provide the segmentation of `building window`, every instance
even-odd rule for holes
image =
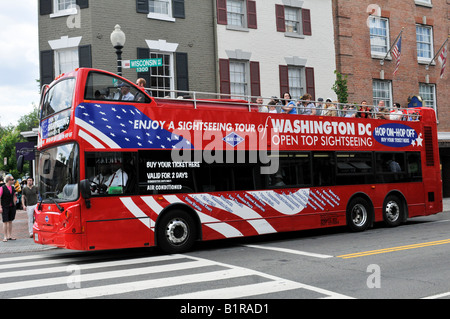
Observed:
[[[376,56],[377,55],[384,57],[387,52],[388,52],[389,48],[389,20],[385,18],[376,17],[372,16],[370,19],[370,36],[371,54]]]
[[[247,66],[247,62],[237,61],[230,61],[230,92],[233,98],[243,99],[243,96],[248,96]]]
[[[227,21],[228,25],[233,26],[242,27],[246,27],[245,16],[245,1],[243,0],[227,0]]]
[[[151,92],[154,94],[152,96],[163,97],[167,96],[174,97],[174,92],[171,92],[174,88],[173,54],[171,53],[150,52],[150,59],[156,59],[161,58],[163,62],[163,66],[149,68],[150,72],[150,88],[156,90]]]
[[[150,0],[149,3],[149,12],[152,13],[167,15],[169,15],[170,4],[168,0]]]
[[[435,84],[431,84],[421,83],[419,85],[419,94],[422,98],[424,103],[423,107],[424,106],[432,108],[436,111],[437,111],[436,106]]]
[[[288,69],[289,91],[293,99],[297,99],[301,97],[305,92],[305,87],[304,68],[302,67],[293,67],[289,66]]]
[[[391,81],[377,80],[373,80],[373,105],[378,105],[379,101],[383,100],[385,102],[385,106],[387,107],[391,107],[392,105],[392,90]]]
[[[301,10],[297,8],[287,7],[286,6],[284,10],[285,12],[285,22],[286,32],[300,34],[302,34],[300,19],[301,14]]]
[[[52,18],[61,16],[65,16],[75,14],[77,14],[77,9],[76,0],[53,0],[53,13],[49,16]]]
[[[432,59],[433,55],[433,50],[432,27],[428,26],[420,25],[416,25],[416,30],[417,52],[418,62],[428,62]]]
[[[55,50],[55,74],[59,74],[66,73],[70,72],[79,67],[79,53],[78,46],[74,48],[67,48],[63,49]]]

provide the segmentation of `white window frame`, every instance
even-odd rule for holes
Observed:
[[[431,26],[426,25],[416,24],[416,37],[417,53],[417,57],[418,63],[427,64],[431,61],[434,55],[434,50],[433,45],[434,41],[433,36],[433,27]],[[428,29],[430,32],[429,36],[430,38],[430,42],[419,42],[418,39],[418,31],[419,27],[421,29]],[[430,55],[430,57],[420,57],[419,54],[419,44],[422,43],[426,45],[429,45],[430,51],[429,49]]]
[[[245,0],[227,0],[227,28],[232,29],[247,29],[248,25],[247,18],[247,1]],[[231,9],[230,11],[231,3],[241,3],[242,5],[242,11],[240,12],[233,12]],[[229,18],[234,15],[240,15],[241,19],[241,24],[237,24],[229,23],[235,20]]]
[[[173,16],[172,0],[150,0],[149,3],[149,12],[147,16],[147,18],[152,19],[167,21],[171,22],[175,22],[176,20]],[[159,13],[151,12],[150,9],[150,5],[151,5],[150,1],[153,1],[166,2],[168,6],[168,12],[167,14],[163,13]]]
[[[57,39],[48,41],[49,44],[52,50],[54,50],[54,68],[55,74],[61,74],[59,55],[61,51],[62,52],[72,50],[77,50],[78,53],[78,48],[82,39],[82,37],[76,37],[70,38],[67,36],[63,36],[59,39]],[[79,56],[77,53],[78,59],[78,64],[79,62]],[[78,66],[77,66],[73,68],[79,67],[79,63]]]
[[[301,8],[288,6],[284,6],[285,14],[285,22],[286,34],[289,35],[297,35],[302,36],[303,34],[303,25],[302,12]],[[297,13],[296,14],[298,19],[294,20],[288,19],[288,17],[289,11]],[[297,25],[297,31],[289,31],[289,29],[293,26],[291,25],[296,23]],[[293,22],[289,25],[288,22]]]
[[[68,0],[53,0],[53,12],[54,13],[50,14],[50,18],[54,18],[64,16],[74,15],[78,14],[78,7],[76,4],[76,0],[70,0],[73,2],[68,8],[61,10],[59,10],[59,5],[61,1],[70,1]]]
[[[384,58],[390,47],[390,22],[388,18],[379,17],[375,16],[371,16],[370,18],[369,16],[370,22],[370,44],[371,54],[372,58]],[[373,50],[373,46],[379,46],[372,43],[372,39],[376,39],[375,38],[379,39],[383,39],[386,43],[384,52],[376,51]],[[382,21],[386,23],[386,35],[381,35],[373,33],[372,34],[373,28],[374,23],[376,27],[380,26],[379,27],[378,29],[382,29],[381,27],[381,23]],[[389,53],[388,58],[391,59],[390,55]]]
[[[305,67],[299,66],[294,66],[288,65],[288,73],[289,91],[293,99],[297,99],[304,95],[306,91],[306,84]]]
[[[388,80],[385,80],[373,79],[373,83],[372,87],[373,93],[373,105],[377,106],[380,100],[386,101],[385,102],[385,107],[388,108],[392,107],[393,103],[392,92],[392,81]],[[385,97],[383,94],[376,94],[379,92],[384,92]]]
[[[151,76],[150,83],[147,85],[151,88],[156,89],[162,89],[166,91],[170,91],[169,97],[175,98],[175,94],[174,89],[175,89],[174,68],[174,56],[173,52],[167,52],[156,50],[150,50],[150,58],[159,58],[159,55],[164,55],[169,56],[169,75],[156,75],[151,73],[159,68],[158,67],[154,68],[150,68],[150,78]],[[170,88],[165,87],[153,86],[151,82],[153,78],[162,78],[164,79],[169,78],[169,82]],[[153,96],[161,96],[158,94],[162,91],[157,91]],[[163,64],[162,68],[164,68],[164,57],[163,60]]]
[[[238,60],[230,59],[229,63],[230,75],[230,90],[231,98],[241,99],[245,99],[245,97],[250,95],[249,92],[249,78],[250,76],[249,61],[243,60]],[[236,90],[236,88],[240,88],[240,90]]]
[[[419,83],[419,96],[421,96],[424,102],[424,106],[433,108],[435,110],[436,116],[437,118],[437,114],[436,93],[436,85],[434,84],[423,83]],[[429,89],[430,90],[432,91],[430,93]],[[431,98],[428,97],[432,96],[431,97]]]
[[[67,48],[56,50],[54,52],[54,60],[55,74],[60,74],[69,72],[79,67],[79,54],[78,47],[69,47],[71,48]],[[69,54],[67,53],[71,54],[72,57],[76,57],[76,59],[72,59],[71,63],[72,65],[71,67],[66,70],[62,69],[61,66],[61,55],[64,54]]]

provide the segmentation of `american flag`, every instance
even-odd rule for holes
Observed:
[[[395,71],[394,69],[393,75],[395,76],[398,70],[400,62],[401,52],[401,43],[402,37],[400,34],[400,36],[397,43],[394,47],[392,51],[392,54],[396,62]]]
[[[439,59],[438,59],[441,65],[440,78],[442,78],[444,73],[447,60],[448,44],[448,42],[443,48],[440,55],[439,54]]]
[[[107,148],[126,148],[167,149],[190,149],[194,148],[188,140],[169,131],[165,127],[161,127],[161,123],[151,119],[132,105],[119,105],[88,103],[83,103],[76,108],[75,117],[75,122],[79,128],[78,135],[97,149]]]

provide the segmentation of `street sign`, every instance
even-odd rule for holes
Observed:
[[[137,72],[148,72],[149,68],[152,67],[159,67],[163,65],[163,63],[162,58],[156,58],[154,59],[147,59],[127,60],[123,60],[122,63],[122,67],[125,68],[132,68],[136,69]]]

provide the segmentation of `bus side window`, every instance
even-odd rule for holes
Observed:
[[[334,153],[328,152],[323,152],[319,153],[313,153],[313,166],[314,186],[327,186],[334,185],[335,173],[336,169],[335,168],[336,164],[335,163]]]

